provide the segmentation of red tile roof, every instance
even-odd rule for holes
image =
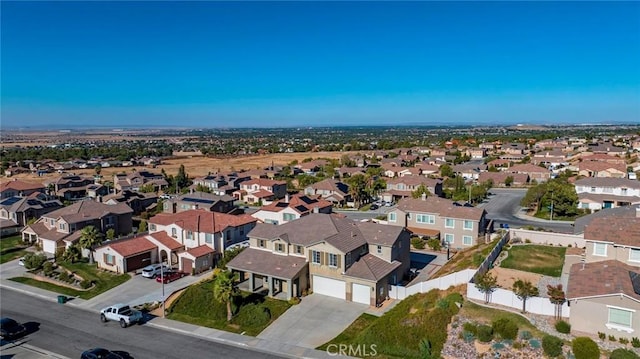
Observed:
[[[0,192],[5,190],[10,189],[18,191],[31,190],[43,189],[46,187],[41,183],[35,183],[27,182],[15,179],[14,180],[1,183],[0,186]]]
[[[189,254],[196,258],[210,254],[216,253],[213,249],[206,245],[202,245],[197,247],[186,250]]]
[[[151,237],[166,247],[173,251],[173,250],[177,250],[183,248],[183,245],[163,231],[159,231],[161,232],[157,232],[149,234],[150,238]]]
[[[114,241],[105,245],[110,247],[125,258],[153,250],[157,249],[156,245],[154,244],[143,236],[138,236],[133,238],[124,240]]]
[[[149,223],[165,226],[175,224],[181,228],[195,232],[214,233],[218,233],[224,230],[228,227],[237,227],[248,224],[257,222],[258,220],[247,214],[239,215],[232,215],[216,212],[212,212],[202,209],[184,211],[175,214],[169,213],[162,213],[150,218]]]

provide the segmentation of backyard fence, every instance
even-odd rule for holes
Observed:
[[[468,283],[470,279],[474,276],[476,271],[472,269],[467,269],[441,277],[426,281],[420,282],[408,287],[400,286],[390,286],[389,298],[402,300],[411,295],[419,293],[425,293],[431,290],[436,289],[444,290],[452,286]]]
[[[510,232],[506,231],[504,235],[500,239],[499,241],[492,250],[479,267],[476,274],[483,275],[489,270],[496,259],[500,254],[504,246],[509,240],[510,236]]]
[[[504,289],[498,288],[491,294],[489,303],[508,307],[521,310],[522,308],[522,301],[511,291]],[[551,316],[555,315],[556,306],[549,301],[549,298],[535,297],[527,298],[526,305],[526,311],[529,313]],[[467,298],[473,299],[484,302],[485,300],[485,294],[480,291],[470,282],[467,286]],[[562,306],[562,317],[569,317],[570,309],[566,301]]]
[[[586,242],[582,234],[570,234],[556,233],[519,229],[510,229],[510,238],[514,239],[518,238],[523,242],[529,241],[534,244],[541,244],[561,246],[567,247],[570,245],[579,248],[585,248]]]

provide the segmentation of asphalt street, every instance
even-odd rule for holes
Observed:
[[[98,347],[127,352],[135,359],[182,358],[280,358],[273,355],[206,340],[159,329],[144,325],[135,325],[124,329],[114,322],[101,323],[97,313],[51,302],[5,289],[0,289],[0,296],[2,304],[0,316],[10,317],[22,323],[27,323],[32,333],[15,342],[23,343],[71,358],[77,358],[85,350]],[[16,343],[3,342],[1,349],[13,347]]]

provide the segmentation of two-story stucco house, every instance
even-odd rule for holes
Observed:
[[[290,196],[286,194],[285,199],[263,206],[251,215],[255,218],[264,223],[275,224],[281,224],[289,222],[311,213],[324,213],[328,214],[332,212],[332,203],[321,198],[313,198],[303,194]]]
[[[50,200],[45,194],[33,195],[26,197],[11,197],[0,200],[0,234],[5,235],[12,234],[17,232],[28,223],[30,219],[38,218],[43,215],[63,207],[62,203],[57,200]]]
[[[87,187],[95,183],[94,177],[79,176],[73,175],[67,175],[69,176],[64,176],[45,182],[44,186],[51,187],[55,195],[66,200],[75,200],[87,197]]]
[[[163,212],[168,213],[176,213],[194,209],[203,209],[214,212],[227,213],[233,211],[236,207],[234,203],[235,199],[228,195],[219,195],[202,192],[194,192],[186,194],[164,201],[163,206]]]
[[[257,203],[268,204],[275,200],[283,198],[287,194],[286,182],[262,178],[256,178],[240,183],[240,189],[233,192],[234,197],[239,200],[257,204]]]
[[[35,183],[27,182],[16,179],[10,181],[4,182],[0,184],[0,199],[3,199],[13,197],[25,197],[37,192],[45,193],[45,186],[40,183]]]
[[[93,226],[100,232],[104,234],[108,229],[114,229],[117,236],[132,233],[132,209],[124,203],[109,205],[86,199],[75,203],[69,206],[44,214],[33,224],[26,226],[22,231],[22,240],[38,243],[46,254],[52,256],[59,250],[66,248],[80,239],[82,227]]]
[[[431,196],[424,197],[418,199],[406,198],[398,202],[398,206],[387,214],[388,225],[404,227],[412,233],[423,237],[438,238],[449,244],[451,248],[462,249],[473,246],[484,241],[488,223],[485,210],[480,208],[462,206],[450,200]]]
[[[315,293],[343,299],[373,306],[381,304],[387,298],[389,286],[399,283],[408,271],[410,263],[410,234],[403,228],[365,222],[357,222],[332,214],[313,213],[300,219],[277,226],[259,223],[250,233],[250,246],[228,263],[227,267],[240,274],[241,281],[240,288],[250,291],[267,291],[269,296],[285,299],[299,296],[309,288]]]
[[[428,178],[429,177],[414,175],[416,176],[406,176],[390,179],[386,181],[387,186],[386,190],[381,196],[384,201],[390,202],[394,202],[407,197],[411,197],[413,191],[417,190],[423,184],[431,194],[438,196],[442,196],[442,181],[438,179]]]
[[[116,191],[122,191],[126,190],[137,191],[143,186],[152,185],[156,191],[164,188],[169,185],[162,174],[153,173],[148,171],[140,171],[127,174],[114,174],[114,186]]]
[[[578,195],[578,207],[587,209],[596,210],[626,206],[640,203],[640,181],[632,180],[624,178],[604,178],[592,177],[580,179],[575,182],[575,188]]]
[[[304,189],[304,194],[311,196],[320,196],[324,199],[338,206],[344,206],[351,202],[351,196],[349,193],[349,186],[341,181],[333,179],[325,179],[309,186]]]

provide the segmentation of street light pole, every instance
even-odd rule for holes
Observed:
[[[164,319],[166,313],[165,306],[165,291],[164,272],[164,260],[162,260],[160,249],[157,251],[159,252],[159,256],[161,260],[161,265],[160,269],[161,273],[162,293],[162,316]]]
[[[551,191],[551,204],[550,211],[551,209],[550,216],[550,221],[554,220],[553,219],[553,210],[554,206],[553,191]]]

